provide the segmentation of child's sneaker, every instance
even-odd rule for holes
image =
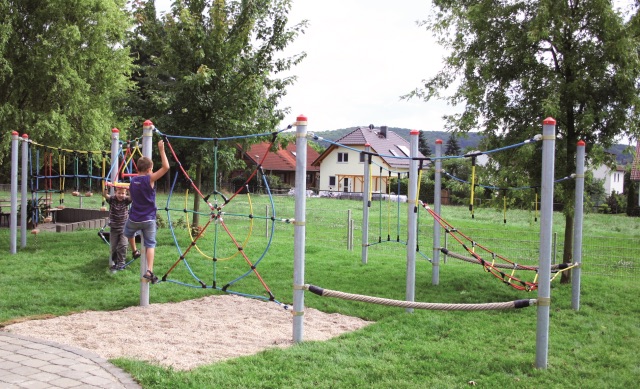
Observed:
[[[116,266],[116,270],[125,270],[127,268],[126,263],[122,262],[123,263],[118,263],[118,264],[114,266]]]
[[[135,250],[132,255],[133,259],[137,259],[138,258],[142,255],[141,254],[140,250]]]

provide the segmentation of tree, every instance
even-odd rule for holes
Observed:
[[[122,47],[126,31],[131,25],[130,15],[125,11],[125,0],[78,0],[71,6],[63,1],[46,0],[34,1],[20,1],[0,0],[0,126],[6,134],[13,130],[27,134],[36,141],[71,149],[88,150],[102,149],[109,145],[111,128],[119,125],[119,118],[114,112],[130,86],[129,77],[131,65],[128,49]],[[10,142],[5,142],[3,137],[0,147],[0,161],[8,170],[8,152]]]
[[[461,151],[460,147],[458,143],[457,138],[455,133],[452,133],[449,138],[445,151],[445,155],[454,156],[460,155]]]
[[[459,79],[458,89],[447,99],[454,104],[465,104],[464,112],[448,117],[448,127],[462,133],[475,129],[480,130],[497,146],[511,144],[539,133],[542,120],[550,116],[557,120],[557,149],[556,170],[559,177],[575,172],[576,143],[580,138],[587,143],[587,153],[595,143],[609,147],[618,135],[638,134],[640,62],[638,58],[640,21],[636,2],[628,5],[629,14],[619,14],[608,0],[559,1],[547,0],[525,1],[510,0],[498,2],[491,0],[461,1],[449,0],[434,0],[436,10],[425,24],[438,38],[440,43],[451,50],[441,71],[425,82],[423,87],[409,94],[427,100],[444,96],[439,93]],[[563,262],[572,262],[573,222],[572,196],[575,183],[570,179],[557,191],[565,204],[565,232]],[[536,159],[516,161],[520,165],[527,166],[532,186],[540,180],[540,144]],[[511,152],[494,155],[502,165],[512,159]],[[568,273],[563,273],[563,283],[568,281]]]
[[[426,157],[430,156],[431,154],[431,150],[427,139],[426,134],[424,131],[420,131],[418,148],[420,153]]]
[[[306,21],[289,28],[287,15],[291,6],[290,0],[186,0],[173,2],[171,11],[159,20],[156,16],[153,0],[141,1],[134,8],[137,25],[131,40],[132,53],[139,62],[138,77],[139,93],[132,102],[142,111],[157,115],[154,121],[160,129],[169,129],[172,134],[215,138],[273,131],[288,112],[277,107],[279,102],[286,92],[286,87],[295,81],[295,77],[282,77],[282,72],[289,70],[304,58],[304,53],[288,58],[278,56],[306,26]],[[204,173],[203,166],[212,166],[213,142],[177,141],[173,144],[184,166],[195,174],[196,185],[200,186]],[[238,167],[243,163],[235,158],[235,145],[221,143],[218,152],[218,173]],[[198,209],[199,200],[194,198],[194,209]]]

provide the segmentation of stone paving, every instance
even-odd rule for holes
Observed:
[[[91,388],[114,389],[138,389],[142,387],[121,369],[116,367],[103,358],[91,352],[86,351],[52,342],[25,337],[20,335],[0,331],[0,388],[4,389],[25,388]]]

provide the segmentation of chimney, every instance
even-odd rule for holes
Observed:
[[[387,126],[381,126],[380,129],[380,134],[383,138],[387,138]]]

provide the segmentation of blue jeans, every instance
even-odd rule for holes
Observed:
[[[142,222],[135,222],[128,219],[125,224],[124,231],[124,236],[129,239],[133,238],[137,231],[141,231],[143,234],[144,243],[144,247],[149,248],[155,248],[156,244],[156,221],[154,220]]]

